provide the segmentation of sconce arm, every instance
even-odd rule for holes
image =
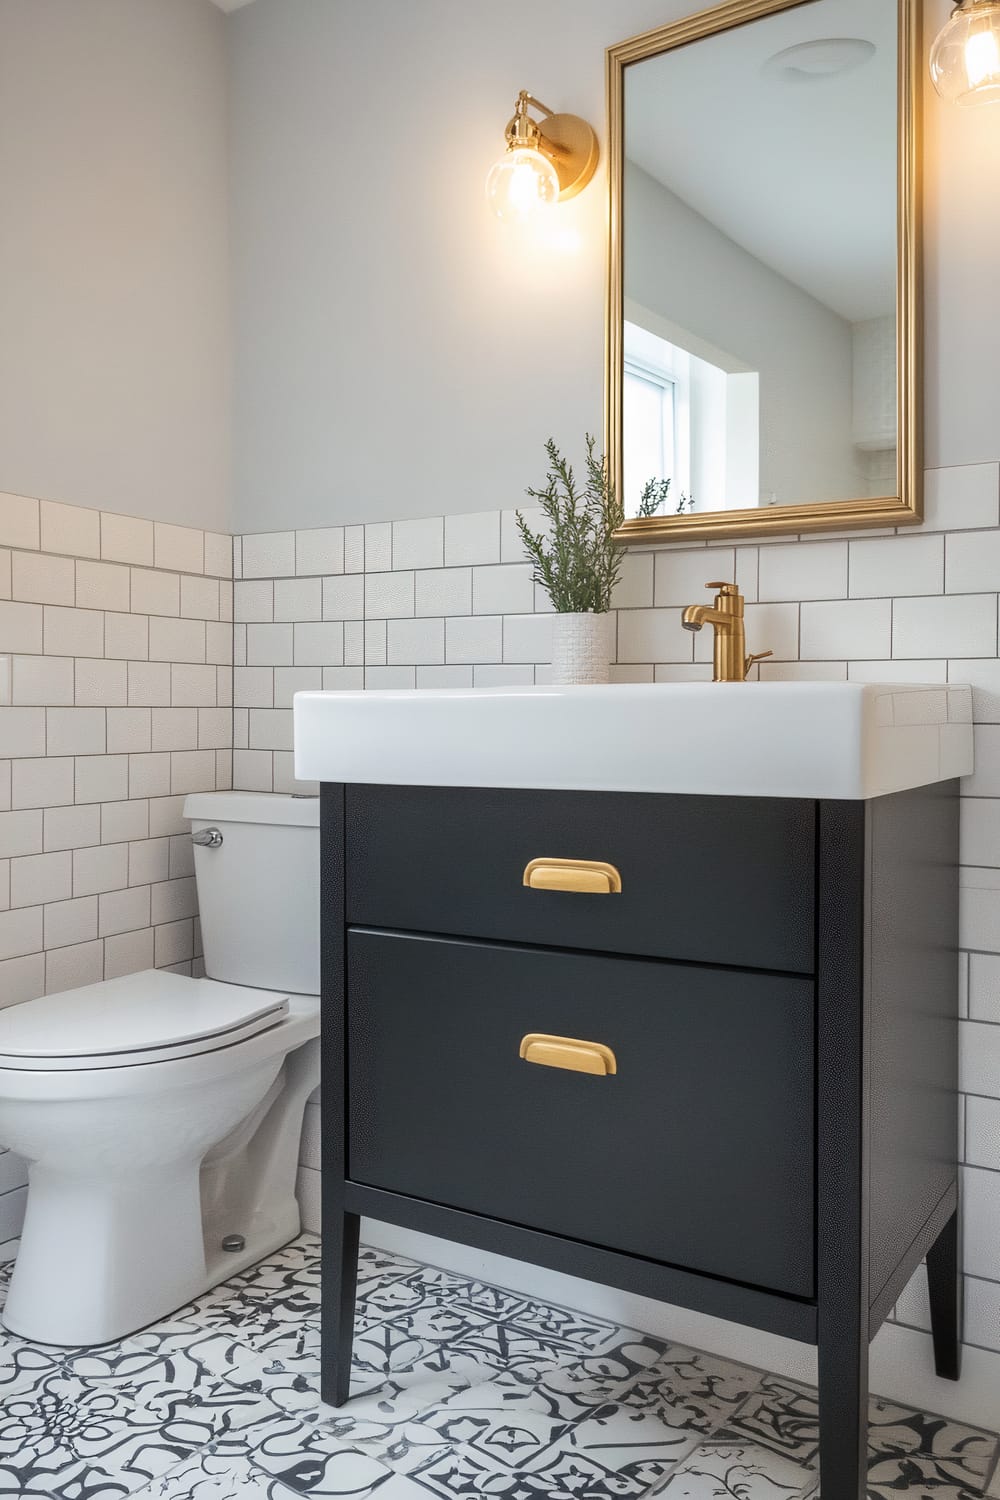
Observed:
[[[521,91],[520,97],[526,104],[538,110],[546,117],[553,115],[554,111],[552,110],[529,92],[527,91]]]

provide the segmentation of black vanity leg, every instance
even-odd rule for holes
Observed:
[[[823,1500],[864,1500],[867,1490],[868,1390],[868,1342],[856,1326],[839,1334],[828,1329],[826,1337],[819,1340],[819,1360],[820,1492]]]
[[[868,868],[869,812],[867,804],[843,801],[819,803],[817,974],[818,1111],[817,1120],[817,1320],[820,1451],[820,1489],[822,1500],[866,1500],[867,1484],[868,1386],[870,1297],[869,1293],[868,1074],[866,1067],[866,946],[869,900],[864,873]]]
[[[345,1211],[341,1217],[341,1234],[327,1232],[324,1238],[323,1263],[321,1399],[331,1406],[340,1407],[349,1399],[357,1277],[360,1218]]]
[[[932,1332],[936,1373],[939,1377],[958,1381],[961,1371],[963,1316],[963,1283],[961,1257],[960,1210],[956,1209],[927,1255],[927,1271]]]

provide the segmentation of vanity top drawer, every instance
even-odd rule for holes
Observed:
[[[815,804],[805,800],[354,785],[346,787],[347,920],[352,924],[805,973],[813,971]],[[525,884],[525,873],[534,864],[535,887]]]
[[[813,985],[811,979],[362,930],[348,932],[347,1074],[349,1085],[348,1177],[356,1182],[804,1298],[813,1293]]]

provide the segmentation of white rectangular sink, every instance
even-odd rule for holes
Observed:
[[[670,684],[298,693],[294,700],[295,772],[304,780],[405,785],[598,790],[862,800],[971,773],[973,765],[971,688],[964,686],[797,682],[729,684]]]

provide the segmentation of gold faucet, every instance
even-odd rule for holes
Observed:
[[[690,631],[699,631],[706,622],[714,627],[713,680],[717,682],[743,682],[755,662],[774,655],[771,651],[747,655],[744,620],[744,599],[737,586],[727,582],[709,582],[705,587],[718,591],[713,605],[691,605],[683,610],[682,625]]]

